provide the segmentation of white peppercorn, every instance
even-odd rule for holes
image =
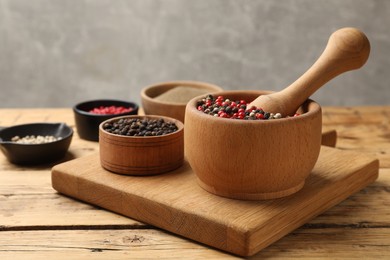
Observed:
[[[57,137],[48,135],[44,136],[38,135],[37,136],[33,135],[27,135],[27,136],[20,138],[22,137],[16,136],[12,137],[11,140],[13,142],[21,144],[40,144],[53,142],[61,139],[61,137]]]

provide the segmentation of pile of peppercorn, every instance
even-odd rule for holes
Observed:
[[[283,116],[279,113],[274,114],[266,112],[262,109],[254,106],[247,108],[248,103],[244,100],[232,101],[228,99],[224,99],[223,95],[216,98],[212,95],[208,95],[202,99],[197,101],[197,109],[203,112],[212,116],[224,118],[238,119],[251,120],[261,120],[278,119]]]
[[[121,106],[110,106],[104,107],[106,106],[101,106],[91,109],[89,112],[91,113],[101,115],[113,115],[118,114],[131,112],[134,109],[130,107],[128,108]]]
[[[143,118],[145,119],[135,118],[126,118],[124,119],[122,118],[115,121],[108,122],[103,125],[103,129],[108,132],[114,134],[118,135],[131,136],[159,136],[169,134],[174,132],[178,130],[178,128],[175,123],[171,122],[165,122],[163,118],[157,119],[151,119]]]
[[[37,135],[38,136],[32,135],[28,135],[23,137],[16,136],[12,137],[11,141],[16,143],[23,144],[41,144],[48,143],[56,141],[61,140],[61,137],[57,137],[49,135],[45,136]]]

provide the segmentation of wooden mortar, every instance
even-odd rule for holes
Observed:
[[[287,118],[268,120],[238,120],[214,117],[197,110],[196,103],[199,97],[191,100],[186,107],[186,118],[184,138],[186,156],[193,170],[198,178],[198,182],[202,188],[214,194],[230,198],[254,200],[279,198],[295,193],[303,187],[305,180],[313,168],[319,155],[321,144],[321,131],[322,125],[321,108],[317,103],[309,99],[299,109],[300,116]],[[242,100],[251,101],[260,95],[271,93],[263,91],[227,91],[216,93],[232,100]]]

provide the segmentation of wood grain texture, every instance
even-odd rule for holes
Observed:
[[[76,204],[74,199],[62,196],[58,196],[51,186],[51,181],[50,172],[36,166],[32,169],[28,168],[18,171],[14,169],[3,168],[0,175],[0,212],[4,212],[0,216],[0,230],[54,229],[69,229],[73,227],[82,228],[90,228],[95,229],[101,226],[115,228],[126,228],[148,226],[133,219],[124,217],[79,201]],[[324,133],[327,140],[334,141],[328,138],[330,134]],[[98,151],[86,149],[84,152]],[[9,167],[14,167],[10,164]],[[8,162],[4,162],[2,165]]]
[[[383,168],[390,168],[390,107],[327,107],[323,108],[323,131],[334,129],[337,131],[337,145],[336,147],[342,150],[354,150],[366,154],[372,154],[380,160],[380,166]]]
[[[158,120],[162,119],[166,122],[173,123],[178,128],[175,132],[158,136],[126,136],[109,133],[103,129],[101,124],[99,128],[99,139],[100,161],[102,167],[112,172],[129,175],[139,175],[137,176],[159,174],[171,171],[181,166],[184,160],[184,126],[182,122],[173,118],[161,116],[140,116],[131,116],[119,117],[106,122],[113,122],[119,120],[129,120],[133,119],[146,120]]]
[[[307,224],[271,245],[249,259],[343,259],[349,258],[364,259],[388,259],[390,255],[390,244],[388,240],[390,236],[390,226],[388,222],[390,215],[390,192],[388,188],[390,184],[390,170],[381,170],[378,180],[374,183],[319,216]],[[0,255],[2,259],[17,258],[40,259],[47,257],[58,259],[76,259],[84,258],[105,259],[109,257],[117,259],[125,259],[134,258],[147,259],[160,257],[164,259],[190,258],[195,259],[239,259],[233,256],[166,232],[149,228],[135,228],[125,227],[117,229],[108,228],[101,230],[96,227],[76,226],[74,230],[60,230],[54,226],[52,230],[30,230],[0,232]],[[63,209],[73,211],[71,205],[82,204],[73,202]],[[388,201],[384,204],[376,202]],[[93,221],[94,216],[90,216],[90,220]]]
[[[50,171],[52,164],[32,167],[21,167],[10,164],[0,153],[0,225],[4,224],[0,232],[0,259],[41,259],[47,257],[54,259],[105,259],[109,258],[122,259],[136,258],[147,259],[160,257],[166,259],[238,259],[236,257],[172,234],[76,200],[57,194],[51,187]],[[378,180],[364,189],[323,213],[303,226],[254,255],[249,259],[390,259],[390,247],[390,106],[365,106],[363,107],[323,107],[323,131],[336,129],[338,137],[336,147],[342,150],[356,151],[363,154],[372,155],[380,159],[380,172]],[[63,109],[0,109],[0,126],[36,122],[64,122],[74,127],[73,115],[70,108]],[[70,149],[71,158],[85,156],[98,152],[98,143],[81,140],[75,134]],[[121,243],[122,239],[128,241],[141,236],[147,237],[140,243]],[[112,239],[109,247],[104,247],[110,238],[118,238]],[[15,207],[18,211],[10,214]]]
[[[326,130],[328,131],[323,131],[322,134],[321,145],[329,146],[330,147],[334,147],[336,146],[337,138],[337,131],[335,130]]]
[[[18,232],[12,231],[0,233],[0,241],[1,249],[0,254],[3,259],[13,259],[17,258],[30,259],[40,259],[47,257],[50,259],[190,259],[239,259],[239,258],[180,237],[155,229],[142,229],[138,230],[124,229],[120,230],[106,229],[104,230],[82,230],[38,231]],[[31,243],[31,241],[37,240],[38,237],[40,241],[46,241],[46,243]]]
[[[188,164],[177,170],[160,176],[139,177],[123,176],[111,173],[103,169],[99,164],[99,157],[95,155],[85,157],[55,166],[52,171],[52,182],[53,188],[62,193],[93,204],[162,228],[167,230],[232,253],[244,256],[250,256],[269,245],[327,209],[335,205],[372,182],[377,178],[379,162],[372,158],[349,152],[344,152],[333,148],[323,147],[316,165],[301,191],[291,196],[281,199],[266,201],[245,201],[228,199],[210,194],[199,187],[195,176]],[[346,165],[345,161],[355,162],[351,165]]]
[[[190,259],[244,259],[159,230],[140,229],[136,230],[125,229],[121,230],[107,230],[85,230],[23,231],[0,232],[0,241],[1,247],[0,256],[4,259],[40,259],[44,258],[53,259]],[[297,230],[251,257],[246,259],[265,259],[390,259],[390,247],[387,243],[383,243],[390,235],[389,228],[369,228],[361,229],[341,228],[309,229],[304,227]]]

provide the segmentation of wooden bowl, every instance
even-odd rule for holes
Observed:
[[[321,144],[321,127],[322,121],[321,108],[315,101],[307,100],[298,111],[302,115],[295,117],[260,121],[256,120],[243,120],[213,117],[197,110],[196,105],[198,98],[193,98],[186,107],[185,142],[185,154],[193,170],[198,178],[198,182],[202,188],[214,194],[230,198],[251,200],[272,199],[290,195],[301,189],[314,166],[318,158]],[[271,93],[264,91],[226,91],[217,94],[230,99],[251,101],[260,95]]]
[[[210,93],[222,91],[223,89],[218,86],[211,84],[203,82],[193,81],[174,81],[170,82],[165,82],[152,85],[144,88],[141,92],[141,98],[142,106],[146,115],[160,115],[174,118],[184,122],[185,109],[187,102],[177,103],[171,102],[159,101],[156,97],[178,86],[195,88],[205,90]]]
[[[171,171],[179,167],[183,164],[184,156],[184,144],[183,123],[175,119],[161,116],[135,116],[127,116],[119,117],[107,120],[101,123],[99,127],[99,136],[100,158],[102,167],[112,172],[129,175],[153,175]],[[118,120],[122,118],[158,119],[162,118],[166,121],[175,123],[179,130],[172,133],[159,136],[126,136],[113,134],[108,132],[103,129],[103,124]]]

